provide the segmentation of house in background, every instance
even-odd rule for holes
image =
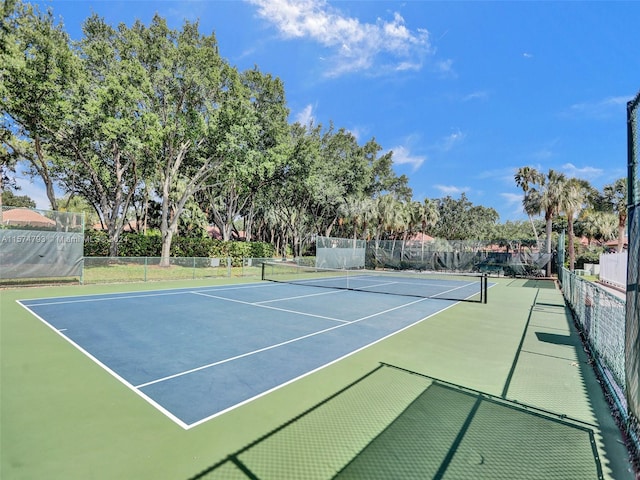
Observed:
[[[56,227],[56,221],[46,217],[43,215],[33,210],[25,208],[16,208],[8,210],[4,210],[0,213],[1,217],[0,221],[3,226],[12,227],[22,227],[39,228],[52,229]]]

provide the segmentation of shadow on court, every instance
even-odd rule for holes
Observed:
[[[383,364],[310,409],[192,478],[197,479],[387,479],[391,478],[414,479],[477,478],[500,479],[573,479],[602,478],[602,470],[592,430],[588,424],[568,419],[546,411],[511,402],[387,364]]]
[[[545,279],[531,279],[519,278],[511,281],[508,285],[510,287],[516,287],[520,288],[525,287],[525,288],[544,289],[556,289],[555,280]]]

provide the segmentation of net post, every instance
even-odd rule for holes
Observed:
[[[261,265],[261,280],[264,281],[265,279],[265,272],[266,262],[262,262]]]
[[[484,273],[481,282],[482,282],[481,293],[481,295],[482,303],[487,304],[488,284],[488,274]]]

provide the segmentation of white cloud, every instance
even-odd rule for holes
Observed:
[[[415,172],[422,164],[426,160],[426,156],[412,155],[407,147],[401,146],[397,146],[391,149],[393,153],[393,163],[398,165],[402,165],[407,164],[411,165]]]
[[[486,100],[489,96],[487,92],[485,91],[476,91],[478,92],[473,92],[463,97],[462,96],[462,101],[465,102],[473,100]]]
[[[445,152],[449,151],[456,145],[463,141],[466,135],[458,129],[456,132],[454,132],[443,139],[440,145],[441,150],[445,151]]]
[[[309,103],[304,109],[295,116],[295,121],[301,124],[301,125],[310,126],[314,123],[315,119],[313,112],[314,107]]]
[[[367,133],[368,129],[367,128],[359,127],[355,127],[349,128],[348,131],[358,140],[364,138]]]
[[[544,147],[534,152],[533,152],[528,156],[531,158],[539,161],[546,160],[547,160],[554,156],[554,151],[549,148]]]
[[[587,166],[580,168],[571,163],[566,163],[562,165],[561,170],[565,173],[570,177],[583,178],[581,179],[590,180],[595,179],[603,175],[604,169]]]
[[[435,64],[435,68],[437,72],[444,76],[453,77],[457,77],[456,73],[453,69],[453,60],[449,59],[439,61]]]
[[[626,96],[614,96],[605,98],[600,100],[578,103],[572,105],[564,113],[564,115],[572,117],[584,117],[598,119],[608,118],[615,114],[615,115],[624,110],[627,103],[629,101],[633,98],[633,94]]]
[[[521,203],[523,199],[523,194],[505,193],[500,193],[500,195],[508,205],[521,204]]]
[[[468,192],[472,189],[469,187],[462,187],[442,185],[434,185],[435,188],[441,192],[446,195],[455,195],[467,192]]]
[[[376,23],[362,23],[356,18],[345,16],[339,9],[332,7],[324,0],[246,0],[258,7],[258,14],[275,25],[284,38],[306,38],[318,43],[331,51],[332,67],[327,74],[331,76],[368,69],[375,65],[380,70],[415,70],[421,68],[423,55],[432,53],[428,30],[423,29],[409,30],[404,19],[399,13],[395,13],[392,20],[379,19]]]
[[[516,184],[514,178],[517,168],[511,167],[498,168],[500,169],[487,170],[480,172],[477,176],[478,179],[485,180],[495,180],[500,182],[506,185],[513,186]]]

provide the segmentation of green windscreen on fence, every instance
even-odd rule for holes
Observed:
[[[9,207],[3,207],[0,211],[0,279],[71,277],[81,276],[84,251],[84,214]]]
[[[406,269],[436,271],[477,272],[515,276],[540,276],[548,262],[552,260],[552,254],[542,253],[537,246],[518,241],[509,241],[497,242],[480,240],[476,241],[447,240],[434,238],[417,240],[372,240],[367,242],[366,257],[366,268]]]
[[[323,268],[364,268],[365,262],[366,241],[362,240],[316,236],[316,266]]]

